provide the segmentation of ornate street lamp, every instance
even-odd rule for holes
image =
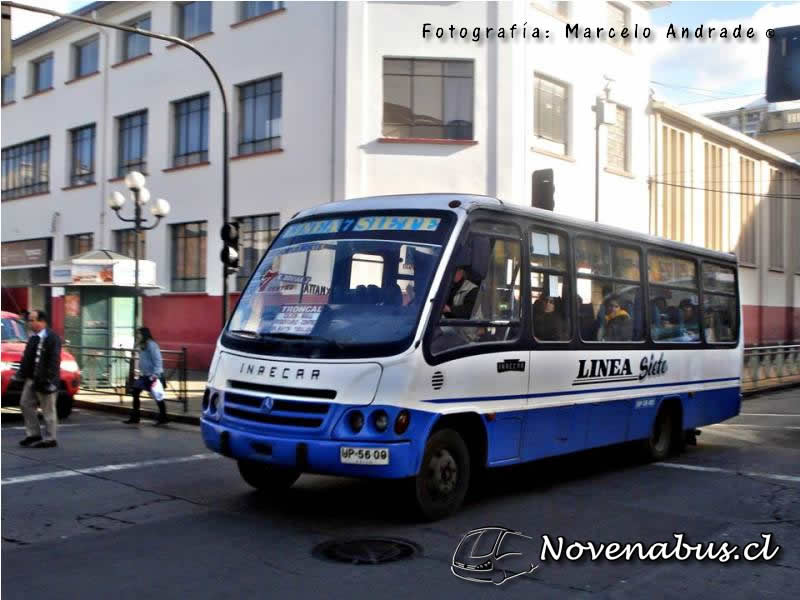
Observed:
[[[156,221],[150,225],[146,224],[147,219],[142,216],[142,208],[150,201],[150,192],[145,186],[146,181],[144,176],[136,171],[131,171],[126,175],[124,180],[126,185],[132,194],[134,202],[134,219],[124,218],[119,214],[126,201],[125,197],[121,192],[115,191],[108,197],[108,205],[116,214],[119,219],[125,222],[133,223],[135,235],[134,240],[134,305],[133,338],[135,343],[139,312],[139,237],[140,231],[147,231],[155,228],[163,218],[169,214],[170,206],[166,200],[159,198],[151,204],[150,210]]]

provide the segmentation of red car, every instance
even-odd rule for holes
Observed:
[[[2,406],[19,405],[23,383],[12,379],[18,369],[23,355],[28,336],[24,322],[19,315],[2,310],[2,339],[0,357],[2,388]],[[80,383],[80,371],[77,363],[74,358],[69,352],[62,350],[61,354],[60,387],[57,402],[57,413],[59,419],[64,419],[71,413],[74,395],[78,392]]]

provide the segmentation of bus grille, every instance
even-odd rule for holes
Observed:
[[[269,411],[262,410],[263,397],[246,395],[233,392],[225,394],[224,413],[228,416],[257,423],[307,428],[317,428],[321,426],[330,409],[330,404],[326,403],[295,401],[274,399],[272,407]]]

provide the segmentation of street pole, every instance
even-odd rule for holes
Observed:
[[[141,207],[139,201],[139,189],[133,190],[134,196],[135,211],[134,224],[134,302],[133,339],[135,348],[139,311],[139,234],[142,220],[141,215]]]
[[[229,214],[229,145],[228,141],[229,133],[229,114],[227,98],[224,87],[218,74],[206,56],[191,44],[179,37],[158,33],[118,24],[102,22],[92,19],[10,1],[3,1],[1,5],[23,10],[45,14],[64,19],[81,22],[100,27],[106,27],[165,41],[182,46],[190,50],[204,62],[211,72],[217,84],[221,95],[223,106],[223,188],[222,192],[223,208],[223,225],[228,224]],[[222,327],[226,325],[228,313],[227,268],[223,263],[222,272],[223,276],[222,303]]]

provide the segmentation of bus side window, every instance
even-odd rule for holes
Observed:
[[[536,228],[530,233],[530,244],[531,296],[533,333],[538,341],[567,341],[571,339],[570,296],[568,281],[568,258],[567,241],[565,236]]]
[[[434,331],[431,351],[435,354],[455,348],[485,343],[511,341],[519,337],[521,312],[521,279],[522,275],[521,244],[518,230],[514,226],[478,222],[473,226],[465,247],[460,255],[453,258],[456,267],[453,278],[447,288],[443,310],[439,324]],[[511,321],[508,325],[492,325],[490,321]],[[474,326],[462,321],[476,321]]]

